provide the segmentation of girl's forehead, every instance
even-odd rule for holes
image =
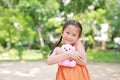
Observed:
[[[68,30],[78,32],[80,31],[79,27],[77,27],[73,25],[69,25],[67,26],[66,26],[65,30]]]

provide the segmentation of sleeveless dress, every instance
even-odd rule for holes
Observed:
[[[58,70],[56,76],[56,80],[90,80],[90,77],[86,66],[82,66],[77,64],[76,65],[75,67],[70,67],[62,66],[58,65]]]

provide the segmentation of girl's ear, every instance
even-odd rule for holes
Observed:
[[[80,35],[79,38],[80,40],[82,37],[82,35]]]

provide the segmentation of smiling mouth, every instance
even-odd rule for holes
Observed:
[[[67,42],[72,42],[72,40],[66,39]]]

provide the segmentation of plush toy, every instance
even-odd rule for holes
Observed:
[[[73,67],[77,64],[76,63],[74,60],[71,60],[65,59],[65,60],[57,64],[64,66]],[[66,45],[62,45],[62,47],[60,47],[66,51],[68,51],[75,50],[75,49],[72,45],[68,44],[64,44]]]

